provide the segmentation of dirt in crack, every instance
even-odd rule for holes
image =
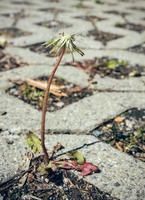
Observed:
[[[53,7],[50,7],[46,8],[40,8],[39,11],[46,12],[55,13],[59,13],[68,12],[66,10],[58,8]]]
[[[65,170],[58,170],[56,171],[47,175],[43,176],[37,173],[37,174],[33,172],[28,174],[28,177],[26,181],[21,188],[19,185],[19,181],[7,189],[3,190],[1,193],[4,198],[5,199],[9,200],[28,199],[59,200],[67,200],[65,199],[74,200],[106,200],[118,200],[115,198],[111,197],[111,195],[100,190],[95,186],[87,182],[82,178],[77,176],[73,173]]]
[[[19,58],[12,57],[11,55],[7,54],[5,54],[2,50],[1,48],[0,51],[0,72],[6,71],[9,70],[20,67],[28,65],[28,64],[24,62]]]
[[[145,12],[145,7],[130,7],[129,9],[141,11]]]
[[[145,71],[144,67],[139,65],[135,65],[133,66],[129,64],[129,63],[125,61],[107,57],[103,57],[101,58],[97,58],[85,60],[81,62],[80,61],[70,62],[65,63],[66,67],[68,65],[73,66],[82,70],[89,74],[89,79],[92,80],[95,76],[97,74],[103,77],[107,76],[118,79],[122,79],[128,77],[136,77],[144,75]]]
[[[40,54],[45,54],[45,56],[52,57],[56,57],[56,55],[51,53],[50,52],[52,48],[53,47],[50,47],[44,48],[44,44],[43,46],[44,42],[39,42],[41,43],[37,43],[30,45],[25,46],[25,48],[29,48],[31,51],[36,52]]]
[[[107,45],[107,41],[108,43],[109,41],[117,39],[122,37],[122,36],[115,34],[110,33],[108,32],[104,32],[99,30],[95,28],[92,30],[88,31],[87,36],[92,37],[94,37],[92,38],[98,41],[100,41],[104,44],[102,45]]]
[[[136,45],[127,49],[129,51],[142,54],[145,54],[145,43],[137,45]]]
[[[136,24],[128,22],[126,23],[118,23],[117,22],[116,27],[127,29],[133,31],[137,31],[135,32],[142,33],[144,30],[145,32],[145,26],[140,24]]]
[[[30,32],[20,30],[20,29],[14,27],[10,27],[8,28],[4,28],[0,29],[0,36],[3,36],[9,38],[14,38],[23,36],[27,36],[31,34]]]
[[[86,21],[90,21],[94,20],[95,22],[105,20],[105,18],[102,18],[95,15],[79,15],[81,16],[77,16],[73,18],[85,20]]]
[[[72,83],[68,82],[63,79],[57,78],[55,77],[52,83],[50,92],[49,103],[48,111],[51,112],[58,110],[72,103],[79,101],[79,100],[92,95],[93,94],[93,90],[88,88],[82,88],[79,86]],[[27,103],[28,103],[35,107],[36,109],[41,110],[42,108],[43,99],[44,95],[44,90],[37,88],[39,87],[34,87],[25,82],[19,81],[13,87],[9,88],[7,92],[10,94],[15,96]],[[36,80],[38,81],[46,84],[47,78],[48,77],[41,77]]]
[[[111,144],[114,147],[123,152],[125,152],[131,155],[140,160],[145,162],[145,109],[143,109],[133,108],[123,113],[111,120],[101,125],[98,128],[92,132],[98,134],[97,130],[101,132],[101,135],[99,137],[99,139],[107,140],[107,143]]]
[[[12,4],[25,5],[33,5],[31,2],[27,1],[13,1]]]
[[[105,11],[105,13],[116,15],[125,16],[129,14],[130,13],[125,12],[121,12],[116,10],[107,10],[109,11]]]
[[[37,25],[43,26],[47,28],[59,28],[59,29],[71,27],[71,24],[65,23],[63,21],[55,20],[49,20],[51,21],[46,21],[38,23],[37,24]]]

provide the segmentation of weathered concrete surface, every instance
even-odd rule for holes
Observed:
[[[109,145],[108,145],[101,142],[91,146],[82,149],[81,151],[85,156],[87,160],[99,166],[101,173],[96,174],[86,177],[85,179],[94,184],[102,190],[111,193],[111,195],[120,198],[118,199],[130,200],[134,200],[138,199],[143,200],[145,193],[144,189],[145,185],[144,178],[145,180],[145,173],[144,175],[145,165],[140,161],[138,161],[129,156],[124,153],[120,153]],[[26,150],[26,144],[25,139],[22,135],[16,136],[7,132],[3,132],[0,140],[2,145],[0,147],[1,152],[0,157],[1,161],[0,168],[0,180],[2,180],[8,176],[13,175],[16,171],[18,167],[22,169],[28,165],[26,160],[24,166],[22,165],[24,158],[24,154],[29,150]],[[72,135],[61,134],[57,135],[46,136],[46,143],[50,150],[52,150],[54,145],[58,142],[62,143],[66,148],[65,150],[71,149],[78,146],[83,145],[81,144],[92,142],[96,140],[93,136],[85,135]]]
[[[143,92],[144,94],[145,90],[145,78],[144,76],[138,79],[139,78],[134,77],[126,78],[122,80],[112,78],[108,77],[101,78],[101,77],[97,75],[94,79],[93,81],[95,82],[95,81],[97,82],[94,86],[97,90],[106,91],[110,90],[108,91],[112,92],[110,91],[119,92],[129,92],[134,93],[136,92],[137,94]]]
[[[143,53],[131,52],[127,49],[136,45],[144,44],[145,40],[145,32],[144,28],[141,32],[116,27],[116,23],[125,23],[126,21],[145,26],[145,13],[144,15],[145,3],[143,0],[136,1],[132,0],[123,1],[115,0],[102,0],[103,4],[95,3],[89,0],[83,1],[82,8],[77,0],[70,1],[66,0],[62,0],[59,2],[41,1],[37,0],[33,1],[28,0],[29,4],[21,1],[16,3],[10,0],[0,0],[0,28],[11,27],[14,22],[14,13],[21,13],[24,8],[24,17],[20,17],[15,26],[24,31],[32,33],[30,35],[13,38],[7,38],[9,43],[3,52],[20,59],[29,65],[5,72],[0,72],[0,129],[1,133],[0,142],[0,180],[14,174],[21,163],[22,155],[26,152],[23,135],[30,130],[38,131],[40,128],[40,123],[41,113],[29,105],[5,93],[5,91],[13,85],[8,79],[19,79],[36,78],[40,76],[50,74],[53,65],[55,61],[52,57],[47,57],[43,54],[35,53],[26,47],[28,45],[44,42],[60,32],[73,33],[80,33],[84,36],[78,38],[78,43],[83,49],[85,53],[85,57],[75,56],[76,60],[91,59],[95,57],[107,56],[111,58],[117,58],[128,62],[133,65],[138,64],[145,66],[145,56]],[[94,140],[94,136],[88,136],[89,131],[93,129],[105,120],[113,117],[117,115],[121,112],[132,107],[145,107],[145,80],[144,76],[136,78],[131,77],[121,80],[114,79],[106,77],[102,78],[97,74],[94,80],[98,83],[93,86],[97,89],[92,96],[85,98],[58,111],[53,113],[47,113],[47,129],[67,132],[68,130],[73,134],[67,135],[53,135],[47,139],[48,145],[52,147],[58,141],[62,142],[67,148]],[[93,183],[102,190],[106,191],[123,200],[141,200],[145,199],[144,186],[144,163],[117,151],[105,143],[100,143],[82,150],[88,159],[98,164],[102,171],[100,174],[95,174],[86,178],[89,181]],[[88,74],[81,70],[73,67],[62,65],[67,61],[71,61],[71,56],[66,54],[56,75],[80,86],[85,87],[89,85]],[[105,47],[101,41],[95,41],[93,37],[88,37],[88,31],[96,27],[101,31],[117,34],[121,38],[110,40]],[[68,27],[63,27],[49,28],[38,25],[39,22],[48,21],[54,19],[72,25]],[[77,17],[79,16],[88,16],[94,15],[102,19],[93,22],[83,19]],[[49,10],[51,8],[59,9],[57,13]],[[125,17],[120,13],[128,13]],[[46,7],[49,11],[43,11]],[[4,14],[12,14],[9,16]]]
[[[115,117],[115,115],[133,107],[144,107],[145,94],[140,92],[137,96],[136,93],[109,93],[103,93],[97,93],[92,96],[88,97],[70,105],[60,110],[53,113],[47,113],[47,120],[46,125],[47,129],[50,129],[60,131],[65,131],[65,130],[73,132],[77,131],[79,133],[85,131],[87,132],[91,130],[101,123],[109,118]],[[29,105],[14,97],[5,94],[1,94],[0,103],[2,113],[6,112],[6,114],[0,116],[0,126],[2,130],[19,130],[20,132],[25,130],[27,131],[31,129],[34,130],[38,130],[40,125],[40,119],[41,113],[33,108]]]

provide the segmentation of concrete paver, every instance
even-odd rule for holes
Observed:
[[[83,37],[78,37],[78,42],[85,52],[85,57],[76,56],[76,60],[81,61],[85,59],[92,59],[95,57],[101,57],[105,56],[127,61],[132,65],[138,64],[145,67],[145,54],[128,51],[128,48],[145,43],[145,29],[140,33],[135,31],[116,27],[116,23],[124,23],[126,19],[130,23],[140,24],[145,26],[145,15],[143,9],[145,9],[145,2],[142,0],[137,1],[133,0],[128,0],[124,1],[118,0],[102,0],[102,4],[95,3],[94,1],[86,0],[82,2],[82,7],[78,6],[81,1],[75,0],[71,1],[63,0],[58,3],[44,0],[43,1],[35,0],[27,0],[30,4],[25,4],[20,0],[20,3],[9,0],[0,0],[0,28],[11,27],[14,21],[13,13],[21,12],[24,8],[25,18],[20,18],[16,24],[16,28],[32,33],[30,35],[13,38],[7,38],[9,44],[3,51],[15,57],[19,57],[29,65],[4,72],[0,72],[0,161],[0,180],[3,180],[16,172],[22,160],[22,156],[26,151],[24,139],[25,133],[31,130],[39,132],[41,112],[29,105],[16,98],[9,95],[5,92],[12,84],[8,79],[17,79],[36,78],[40,76],[50,74],[55,59],[48,57],[44,54],[34,53],[25,46],[46,41],[62,31],[69,33],[80,33]],[[47,136],[47,145],[52,147],[58,141],[62,142],[67,148],[73,147],[96,139],[92,136],[88,135],[95,127],[104,121],[111,118],[128,109],[134,107],[145,108],[145,80],[144,76],[135,78],[132,77],[120,80],[107,77],[102,78],[97,74],[94,80],[98,83],[93,86],[97,89],[94,94],[53,113],[47,113],[47,129],[58,131],[60,134]],[[103,143],[99,143],[88,148],[82,150],[88,160],[98,163],[102,171],[100,174],[95,174],[86,178],[90,182],[94,184],[102,190],[108,192],[122,200],[142,200],[145,198],[144,183],[144,163],[116,150],[109,145]],[[67,61],[71,61],[71,56],[66,54],[56,76],[83,87],[89,86],[88,74],[81,70],[70,66],[62,66]],[[101,31],[107,32],[121,36],[119,39],[108,41],[105,47],[101,41],[97,41],[87,35],[90,30],[94,29],[94,26]],[[47,21],[55,19],[71,25],[70,27],[54,28],[48,28],[38,25],[39,22]],[[88,16],[93,15],[103,18],[94,22],[78,18],[78,16]],[[66,12],[62,12],[43,11],[44,8],[64,9]],[[128,13],[125,18],[120,14],[122,12]],[[68,131],[72,134],[61,134]],[[10,17],[6,16],[7,13],[11,13]],[[13,140],[12,144],[10,144],[8,140]],[[116,14],[113,11],[121,12]]]

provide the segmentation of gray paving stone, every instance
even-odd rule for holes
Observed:
[[[112,48],[121,49],[126,49],[130,47],[135,46],[145,41],[145,36],[144,32],[143,34],[139,34],[133,33],[135,34],[127,35],[126,37],[120,38],[114,41],[109,41],[107,46],[108,50],[109,48],[112,49],[110,48],[114,49]],[[135,40],[133,39],[136,38]]]
[[[36,64],[38,65],[50,63],[51,64],[52,59],[51,59],[47,57],[42,54],[37,54],[31,51],[27,48],[28,49],[24,48],[12,47],[8,47],[3,51],[6,53],[12,55],[12,56],[21,58],[23,61],[24,62],[31,65]]]
[[[78,133],[91,130],[101,123],[105,120],[111,118],[129,108],[134,107],[145,107],[145,100],[144,102],[145,94],[140,92],[137,96],[136,93],[114,93],[113,94],[105,92],[107,93],[98,93],[90,97],[85,98],[76,103],[74,103],[56,112],[47,114],[47,121],[46,125],[47,129],[50,129],[60,131],[65,131],[78,132]],[[1,110],[7,114],[3,116],[0,116],[1,120],[0,121],[0,128],[3,130],[7,130],[7,128],[12,129],[17,129],[21,132],[22,129],[27,131],[31,129],[35,130],[39,129],[40,116],[40,112],[34,109],[29,105],[13,97],[7,95],[1,94],[0,102]]]
[[[114,49],[110,49],[106,50],[105,49],[101,50],[95,50],[96,56],[99,57],[107,56],[107,57],[109,56],[113,58],[117,58],[121,60],[125,60],[129,62],[129,63],[133,65],[138,64],[142,65],[143,66],[144,66],[145,60],[145,56],[142,54],[134,53],[126,51]]]
[[[129,13],[125,18],[132,23],[145,25],[145,13],[139,8],[145,8],[144,0],[128,0],[124,1],[118,0],[102,0],[105,4],[98,4],[93,1],[87,0],[83,1],[84,8],[76,8],[78,1],[61,0],[60,3],[45,1],[33,0],[29,1],[31,5],[23,5],[21,0],[19,4],[15,4],[9,0],[0,0],[0,28],[11,27],[13,21],[12,17],[1,16],[4,13],[14,13],[19,12],[24,8],[26,17],[18,20],[16,27],[25,31],[31,32],[31,35],[11,39],[7,39],[10,44],[3,51],[15,57],[20,57],[23,61],[28,63],[28,66],[11,70],[6,72],[0,72],[0,128],[1,132],[0,143],[0,181],[15,173],[26,151],[24,139],[25,133],[31,130],[39,132],[40,126],[41,112],[37,111],[31,106],[5,93],[5,90],[13,84],[9,82],[9,79],[17,79],[36,78],[42,75],[49,75],[55,60],[42,54],[35,53],[23,47],[48,40],[62,31],[69,33],[78,33],[84,36],[78,38],[79,46],[85,51],[85,57],[75,56],[76,60],[93,59],[91,58],[106,56],[116,58],[127,61],[132,65],[139,64],[144,66],[145,60],[144,54],[129,52],[128,48],[145,42],[145,31],[138,33],[134,31],[115,27],[116,22],[123,23],[125,22],[121,15],[105,13],[108,11],[116,11]],[[101,92],[96,91],[92,96],[83,99],[64,108],[53,113],[47,113],[47,130],[55,130],[61,132],[70,131],[71,135],[63,134],[47,136],[47,145],[52,147],[58,141],[62,142],[68,149],[77,145],[81,145],[86,142],[93,141],[95,138],[86,134],[105,120],[109,119],[130,108],[135,107],[145,108],[145,80],[144,76],[139,78],[129,78],[122,80],[118,80],[106,77],[101,79],[97,74],[95,79],[98,83],[94,86]],[[145,196],[144,185],[145,187],[144,176],[144,163],[116,150],[104,143],[99,143],[88,148],[82,149],[88,160],[94,162],[99,165],[102,171],[100,174],[95,174],[85,179],[94,184],[102,190],[108,192],[122,200],[144,200]],[[66,61],[71,61],[70,55],[66,54],[56,75],[57,76],[84,87],[88,86],[88,75],[83,71],[73,67],[63,65]],[[108,42],[105,47],[100,41],[96,41],[92,38],[87,36],[87,32],[95,27],[91,22],[75,18],[75,16],[95,15],[105,20],[93,22],[99,30],[123,36],[122,37]],[[72,26],[63,30],[55,28],[46,28],[35,24],[41,21],[54,19],[53,18],[60,20],[66,23],[70,23]],[[57,13],[39,11],[43,8],[58,8],[65,9],[66,12]],[[132,7],[138,8],[135,11]]]
[[[48,30],[47,33],[45,28],[44,27],[43,30],[44,30],[45,29],[45,33],[44,31],[43,32],[38,34],[38,33],[30,35],[28,38],[28,36],[24,36],[20,38],[12,39],[11,38],[11,43],[15,46],[25,47],[26,46],[37,43],[42,42],[48,41],[48,40],[53,38],[54,36],[54,34],[50,32],[48,34]],[[35,30],[34,28],[35,32],[38,28],[39,30],[39,28],[35,26]]]
[[[24,139],[20,139],[20,137],[18,136],[14,136],[8,135],[8,132],[4,132],[4,136],[2,138],[1,136],[0,143],[1,143],[0,148],[1,152],[0,157],[1,160],[0,165],[0,182],[1,182],[12,176],[16,174],[19,167],[20,167],[22,160],[22,156],[24,156],[26,152],[25,146],[26,147]]]
[[[41,64],[37,66],[38,65],[32,65],[24,67],[18,68],[5,72],[1,73],[0,76],[1,80],[0,81],[0,90],[4,91],[5,90],[9,88],[9,87],[13,85],[9,80],[16,80],[20,79],[25,80],[29,78],[38,78],[41,76],[49,76],[53,68],[54,62],[53,60],[50,60],[49,64],[47,66],[45,62],[45,65]],[[64,79],[77,85],[84,87],[88,86],[89,83],[88,82],[89,76],[81,70],[78,69],[74,67],[68,66],[60,66],[57,72],[56,71],[56,76]],[[78,75],[79,72],[79,77]]]
[[[0,26],[0,28],[6,28],[11,26],[13,22],[13,20],[11,19],[7,19],[6,17],[2,17],[1,15]]]
[[[134,76],[134,78],[132,77],[121,80],[116,79],[107,77],[101,78],[101,77],[97,75],[93,80],[93,81],[97,81],[97,84],[93,86],[99,90],[105,91],[109,90],[111,91],[115,91],[122,92],[120,91],[129,92],[145,92],[145,80],[144,76],[140,78],[135,78]]]

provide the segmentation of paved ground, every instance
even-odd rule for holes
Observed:
[[[0,28],[11,27],[14,22],[14,14],[19,12],[19,16],[22,15],[16,23],[16,27],[31,34],[28,35],[9,39],[9,44],[3,51],[15,57],[21,57],[24,62],[29,64],[26,66],[0,73],[0,130],[1,134],[0,141],[0,181],[6,177],[15,173],[21,159],[21,155],[26,151],[23,137],[28,130],[34,130],[39,132],[40,112],[29,105],[5,93],[5,90],[12,85],[8,80],[11,79],[18,79],[33,78],[49,74],[52,68],[51,67],[54,62],[53,58],[47,57],[43,54],[34,53],[27,48],[25,46],[45,41],[54,36],[59,32],[63,31],[67,33],[80,33],[84,36],[79,39],[80,47],[84,48],[85,55],[85,59],[97,57],[108,56],[125,60],[132,64],[136,64],[145,65],[145,54],[133,52],[127,50],[131,47],[138,45],[145,46],[145,29],[140,32],[116,27],[116,23],[125,23],[126,21],[136,24],[141,24],[144,28],[145,24],[145,4],[144,0],[125,0],[101,0],[105,4],[96,3],[92,0],[83,2],[83,6],[78,0],[69,1],[63,0],[59,2],[45,0],[41,1],[37,0],[29,1],[13,0],[0,0]],[[97,75],[95,78],[97,82],[96,88],[102,92],[96,92],[93,96],[87,97],[56,112],[51,113],[47,113],[47,128],[61,133],[59,135],[47,136],[47,143],[50,147],[58,141],[62,142],[67,148],[70,148],[91,141],[95,140],[94,136],[87,134],[98,125],[107,119],[111,118],[131,107],[136,107],[145,108],[145,77],[131,78],[120,80],[106,77],[102,78]],[[144,163],[116,150],[109,145],[101,143],[82,150],[88,159],[98,164],[102,170],[101,174],[96,174],[85,178],[94,184],[102,190],[108,192],[122,200],[143,200],[145,197],[145,177],[144,173],[145,167]],[[103,20],[94,21],[100,31],[108,32],[122,37],[109,41],[105,46],[99,41],[94,40],[92,37],[87,36],[87,32],[95,27],[91,22],[77,17],[79,16],[87,16],[94,15]],[[61,67],[57,73],[58,76],[84,87],[88,85],[88,75],[81,70],[68,66],[67,68]],[[49,20],[56,19],[69,25],[65,28],[47,28],[37,24]],[[62,62],[70,61],[71,57],[67,55]],[[76,60],[84,59],[76,55]],[[65,134],[61,134],[70,131],[71,135]],[[124,13],[128,14],[124,18]],[[109,90],[114,90],[111,92],[106,92]],[[10,16],[5,15],[10,13]]]

